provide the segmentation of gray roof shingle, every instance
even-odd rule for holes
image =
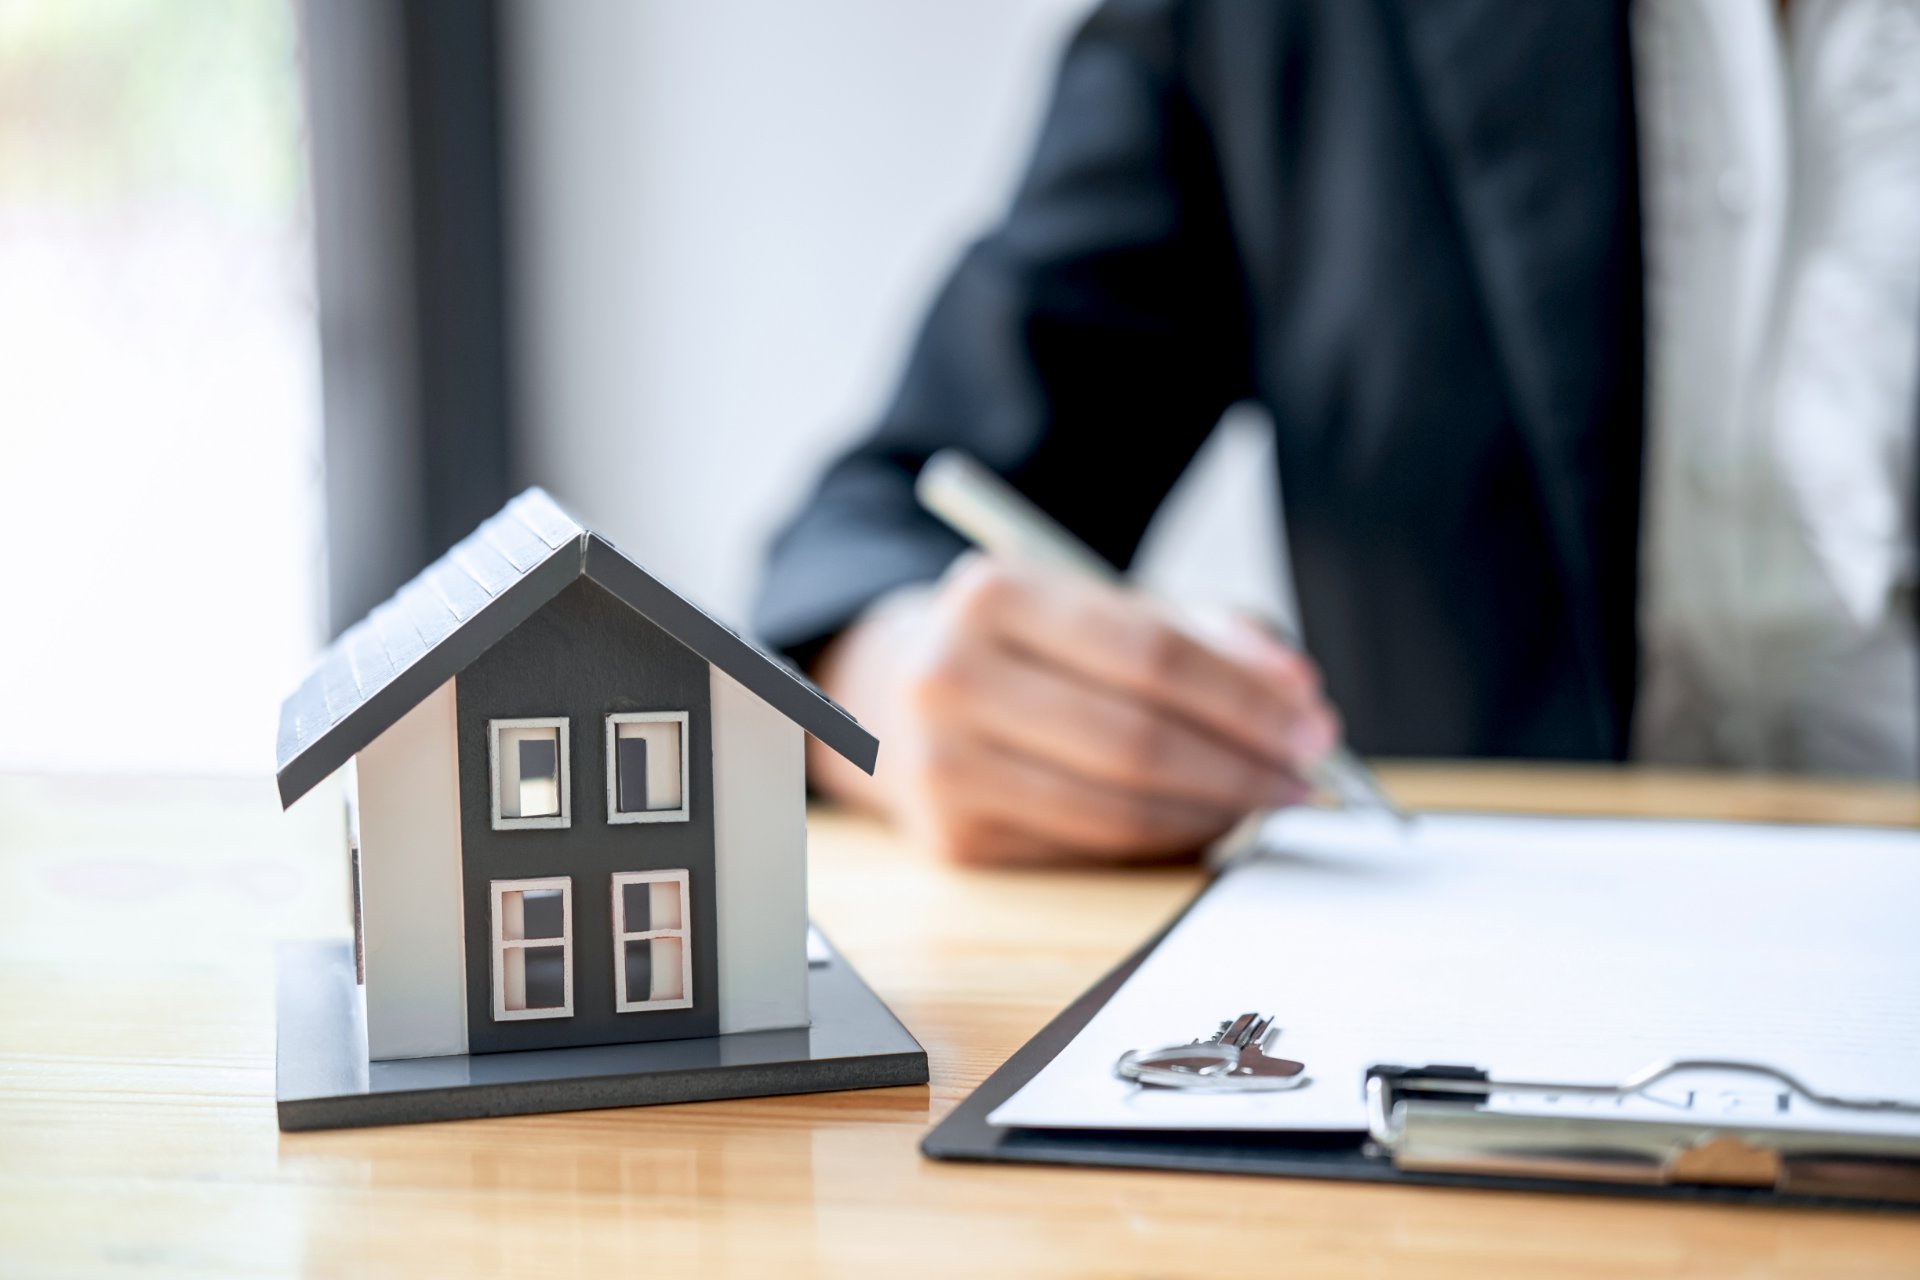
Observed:
[[[542,489],[525,491],[341,636],[323,653],[298,689],[282,703],[276,754],[278,787],[283,806],[290,805],[578,578],[587,576],[854,764],[871,773],[878,750],[878,740],[788,663],[758,648],[718,622],[567,514]]]

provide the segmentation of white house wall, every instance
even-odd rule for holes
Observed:
[[[373,1060],[464,1054],[467,1047],[455,683],[451,679],[360,752],[357,763],[368,1041]]]
[[[806,936],[807,917],[804,737],[798,726],[714,666],[711,670],[714,814],[718,903],[719,1029],[724,1033],[808,1025]]]

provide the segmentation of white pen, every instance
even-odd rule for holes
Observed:
[[[919,503],[963,536],[989,552],[1102,580],[1120,588],[1128,584],[1123,574],[993,472],[962,451],[947,449],[934,454],[924,465],[915,484]],[[1374,809],[1407,823],[1409,817],[1392,802],[1370,769],[1347,746],[1337,745],[1317,763],[1312,780],[1345,807]],[[1289,647],[1300,649],[1297,639],[1276,623],[1266,621]]]

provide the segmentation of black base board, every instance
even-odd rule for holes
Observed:
[[[367,1058],[364,1003],[356,981],[350,943],[283,943],[278,954],[277,1092],[279,1127],[287,1131],[344,1128],[756,1096],[923,1084],[929,1079],[925,1052],[837,951],[809,968],[812,1026],[673,1041],[371,1062]]]

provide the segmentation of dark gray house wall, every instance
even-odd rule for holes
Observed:
[[[583,577],[571,584],[458,675],[456,686],[469,1048],[474,1053],[716,1035],[718,1031],[716,928],[709,663],[596,584]],[[506,1022],[493,1020],[490,883],[494,880],[570,876],[573,912],[573,1017]],[[692,1009],[616,1014],[611,874],[669,868],[688,869],[694,1004]],[[622,711],[687,711],[689,821],[609,825],[606,810],[605,716]],[[570,828],[493,831],[489,769],[489,720],[553,716],[570,718]]]

